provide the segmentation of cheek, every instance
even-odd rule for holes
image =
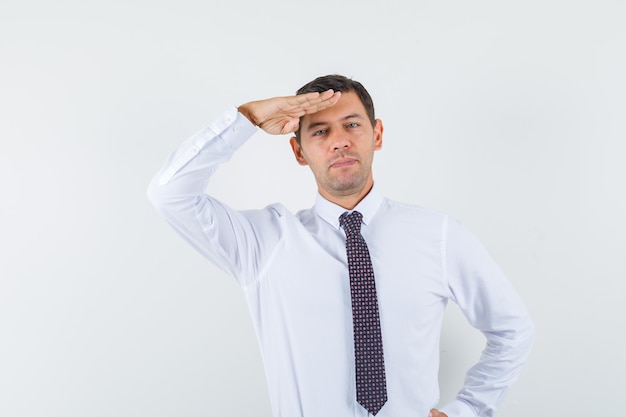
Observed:
[[[321,161],[325,159],[326,153],[326,149],[322,140],[318,141],[312,141],[306,144],[306,148],[302,147],[302,153],[309,163],[314,163],[317,161]]]

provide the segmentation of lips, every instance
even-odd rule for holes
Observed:
[[[357,163],[357,160],[353,158],[341,158],[337,160],[336,160],[330,164],[331,169],[332,168],[339,168],[348,167],[353,165]]]

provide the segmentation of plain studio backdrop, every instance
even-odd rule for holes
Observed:
[[[623,409],[626,368],[624,353],[626,214],[626,8],[623,1],[335,1],[221,0],[137,1],[1,1],[0,15],[0,417],[270,416],[269,402],[259,351],[242,293],[232,279],[192,251],[153,210],[145,195],[147,184],[169,154],[186,138],[213,120],[228,106],[276,95],[288,95],[315,76],[338,72],[364,82],[386,127],[384,148],[375,155],[374,175],[379,188],[389,198],[445,211],[464,222],[482,241],[524,298],[537,326],[537,342],[527,366],[498,415],[507,417],[613,415]],[[281,200],[293,211],[313,205],[316,190],[311,174],[293,160],[287,137],[270,137],[261,131],[216,173],[210,192],[235,208],[257,208]],[[443,327],[441,375],[442,404],[452,398],[462,383],[465,370],[478,358],[484,341],[452,304]]]

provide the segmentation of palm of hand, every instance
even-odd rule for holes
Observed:
[[[264,100],[250,102],[240,107],[240,111],[257,126],[261,127],[267,133],[276,135],[281,134],[286,134],[294,132],[298,129],[300,118],[306,114],[311,114],[317,112],[333,105],[339,100],[341,93],[330,90],[322,93],[311,93],[293,96],[283,97],[277,97]]]
[[[286,134],[294,132],[298,129],[300,117],[307,113],[299,106],[291,104],[287,101],[276,99],[278,100],[275,104],[275,108],[271,108],[268,115],[260,118],[261,122],[258,126],[268,133],[277,135],[278,134]]]

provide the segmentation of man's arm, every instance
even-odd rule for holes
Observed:
[[[451,417],[491,417],[502,402],[511,385],[516,381],[529,354],[534,340],[534,327],[527,310],[509,281],[478,240],[457,221],[451,220],[447,223],[445,234],[445,268],[452,300],[458,304],[470,324],[482,332],[488,341],[478,362],[467,372],[464,386],[459,392],[455,400],[440,409]]]
[[[221,268],[229,272],[243,284],[255,276],[256,268],[268,250],[279,238],[273,225],[272,212],[267,210],[252,211],[243,213],[231,209],[214,198],[207,196],[204,191],[211,176],[220,164],[229,160],[235,151],[247,141],[257,130],[253,124],[258,125],[270,134],[288,133],[298,127],[299,116],[320,110],[336,103],[340,94],[328,91],[299,96],[281,97],[251,102],[225,112],[211,125],[195,134],[181,145],[167,160],[162,168],[153,178],[148,189],[149,198],[157,210],[188,243],[204,256]],[[263,235],[263,242],[255,238]]]

